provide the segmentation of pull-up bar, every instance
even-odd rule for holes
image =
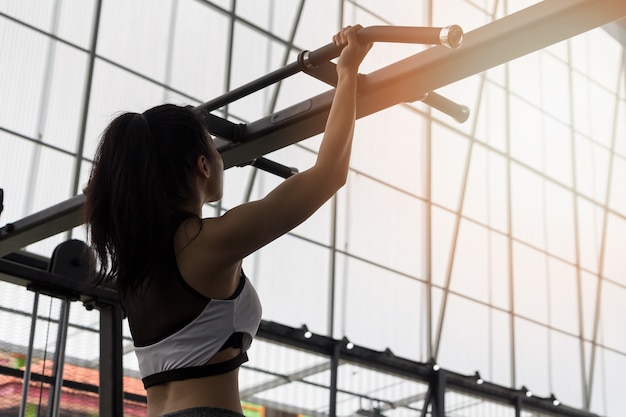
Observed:
[[[451,49],[455,49],[461,46],[464,34],[462,29],[457,25],[442,27],[421,27],[399,26],[372,26],[361,29],[356,33],[359,41],[367,43],[383,42],[390,43],[423,44],[428,45],[441,45]],[[333,43],[330,43],[325,46],[313,51],[303,51],[301,54],[307,67],[311,66],[315,67],[339,56],[344,46],[339,46]]]
[[[320,48],[312,51],[304,50],[298,56],[297,61],[283,67],[253,81],[243,85],[201,105],[197,106],[197,110],[201,112],[210,112],[215,110],[300,72],[313,73],[318,68],[329,64],[331,60],[339,56],[344,47],[330,43]],[[363,42],[409,43],[413,44],[442,45],[451,49],[457,49],[462,43],[464,34],[462,29],[456,25],[442,27],[377,26],[366,27],[357,32],[358,39]],[[459,105],[434,93],[424,93],[422,100],[426,103],[449,115],[459,122],[464,122],[470,114],[467,107]],[[326,76],[319,78],[336,87],[336,79],[333,72],[327,72]]]
[[[337,85],[336,67],[331,60],[339,56],[344,47],[331,43],[313,51],[302,51],[295,62],[230,91],[195,108],[203,115],[211,133],[227,141],[227,148],[252,140],[254,136],[246,125],[234,125],[210,113],[215,110],[300,72],[306,73],[334,87]],[[441,45],[452,50],[458,48],[463,40],[463,31],[457,24],[445,27],[370,26],[359,30],[356,35],[361,42],[379,42]],[[417,95],[411,95],[407,101],[420,101],[449,115],[462,124],[469,116],[469,110],[466,106],[460,105],[434,92],[421,92]],[[302,117],[306,114],[326,113],[329,103],[315,104],[312,99],[273,115],[267,121],[272,127],[285,122],[287,126],[291,121],[286,120],[295,116]],[[297,170],[268,160],[262,156],[255,156],[237,164],[239,166],[250,165],[285,178],[297,173]],[[359,92],[362,93],[367,83],[367,75],[359,74]],[[361,112],[360,117],[373,112]],[[306,137],[294,138],[293,143]],[[261,130],[269,128],[261,123]],[[318,126],[324,127],[322,122],[317,121]],[[385,86],[373,86],[375,90]],[[310,136],[320,131],[318,127],[316,132],[312,132]]]

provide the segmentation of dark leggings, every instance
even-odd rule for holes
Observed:
[[[230,410],[221,408],[207,407],[195,407],[177,411],[160,416],[163,417],[243,417],[243,414]]]

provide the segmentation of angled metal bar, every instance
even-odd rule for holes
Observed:
[[[446,270],[445,277],[445,281],[438,322],[436,335],[434,341],[432,358],[437,359],[442,336],[449,293],[452,278],[452,274],[458,242],[462,217],[461,215],[465,200],[471,164],[474,148],[474,141],[471,141],[466,154],[462,177],[462,184],[460,188],[454,225],[454,230],[451,242]],[[484,73],[481,77],[479,92],[479,97],[482,96],[485,82]],[[474,137],[476,130],[477,123],[474,122],[470,136]]]
[[[305,0],[300,0],[298,8],[294,16],[294,22],[293,20],[291,31],[288,39],[288,43],[286,47],[282,63],[283,66],[287,64],[291,51],[294,47],[294,43],[296,34],[301,20],[304,9],[305,4]],[[272,113],[275,111],[278,98],[280,90],[282,83],[279,82],[274,90],[271,98],[269,104],[268,111]]]
[[[9,223],[0,229],[0,257],[19,250],[24,247],[30,244],[78,226],[83,223],[82,212],[85,196],[81,194],[28,216],[13,223]]]
[[[587,360],[585,352],[585,322],[584,318],[583,279],[581,263],[581,227],[579,214],[581,203],[577,197],[573,201],[574,235],[575,263],[576,269],[577,308],[579,356],[580,360],[580,365],[582,404],[584,409],[590,409],[590,398],[589,383],[587,375]],[[569,127],[569,142],[572,150],[570,160],[571,166],[572,184],[575,193],[578,193],[578,174],[576,168],[577,155],[581,152],[577,146],[576,135],[576,130],[573,124]],[[567,49],[568,75],[568,85],[569,91],[574,91],[574,69],[572,63],[572,49],[571,42],[568,42]],[[569,101],[568,109],[570,120],[575,120],[575,109],[573,100]]]
[[[385,411],[399,408],[408,406],[419,401],[424,401],[428,395],[428,391],[416,394],[415,394],[396,400],[391,403],[387,404],[380,404],[378,408],[383,414]]]
[[[593,328],[593,332],[589,362],[590,367],[588,376],[587,397],[584,402],[590,405],[593,392],[593,388],[597,353],[598,349],[598,338],[600,337],[603,293],[606,281],[604,277],[605,263],[607,250],[609,211],[611,198],[612,186],[616,174],[615,163],[615,158],[611,157],[608,162],[606,187],[605,188],[600,248],[598,256],[598,260],[596,294],[596,300],[594,312]],[[610,156],[616,155],[616,146],[618,138],[618,115],[620,97],[615,97],[614,109],[612,129],[612,136],[610,148]],[[622,74],[620,70],[617,77],[616,90],[619,90],[622,78]]]
[[[75,159],[73,167],[72,193],[78,193],[80,190],[80,178],[81,168],[84,161],[83,155],[85,146],[88,118],[90,107],[97,54],[98,36],[99,38],[103,3],[103,0],[98,0],[94,7],[93,26],[88,54],[88,59],[82,100],[81,105],[81,117],[79,134],[77,139]]]
[[[436,46],[360,78],[357,117],[363,117],[400,103],[409,102],[422,98],[426,93],[571,37],[626,16],[626,3],[622,0],[546,0],[465,34],[462,48],[454,50],[441,46]],[[226,138],[225,144],[220,150],[226,168],[248,163],[261,156],[323,132],[334,93],[332,90],[241,127],[243,131],[240,142],[229,144],[231,138]],[[0,229],[0,256],[82,223],[81,205],[85,196],[76,196],[64,202],[14,223],[12,231],[19,225],[19,233],[10,233],[8,225]],[[239,92],[223,103],[213,100],[198,107],[207,112],[235,99]]]

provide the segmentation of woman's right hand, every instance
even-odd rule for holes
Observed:
[[[204,220],[206,227],[202,228],[198,237],[194,242],[204,246],[206,255],[202,258],[205,270],[227,269],[237,267],[243,258],[299,225],[308,218],[336,193],[347,181],[356,114],[357,72],[362,60],[371,47],[371,43],[360,43],[355,33],[363,27],[357,25],[344,28],[332,38],[336,45],[343,46],[337,65],[338,80],[333,99],[329,112],[323,137],[314,166],[289,178],[280,184],[262,199],[237,206],[218,218]]]
[[[340,73],[344,70],[354,73],[356,73],[360,64],[372,46],[372,43],[363,43],[359,41],[356,32],[363,27],[359,24],[352,26],[346,26],[339,32],[333,36],[333,42],[339,46],[344,46],[339,57],[337,68],[338,73]]]

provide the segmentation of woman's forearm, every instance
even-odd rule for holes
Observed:
[[[316,165],[331,172],[335,175],[343,176],[343,183],[347,174],[351,151],[356,113],[356,103],[357,73],[345,71],[340,73],[337,86],[327,121],[324,137],[320,146]]]

